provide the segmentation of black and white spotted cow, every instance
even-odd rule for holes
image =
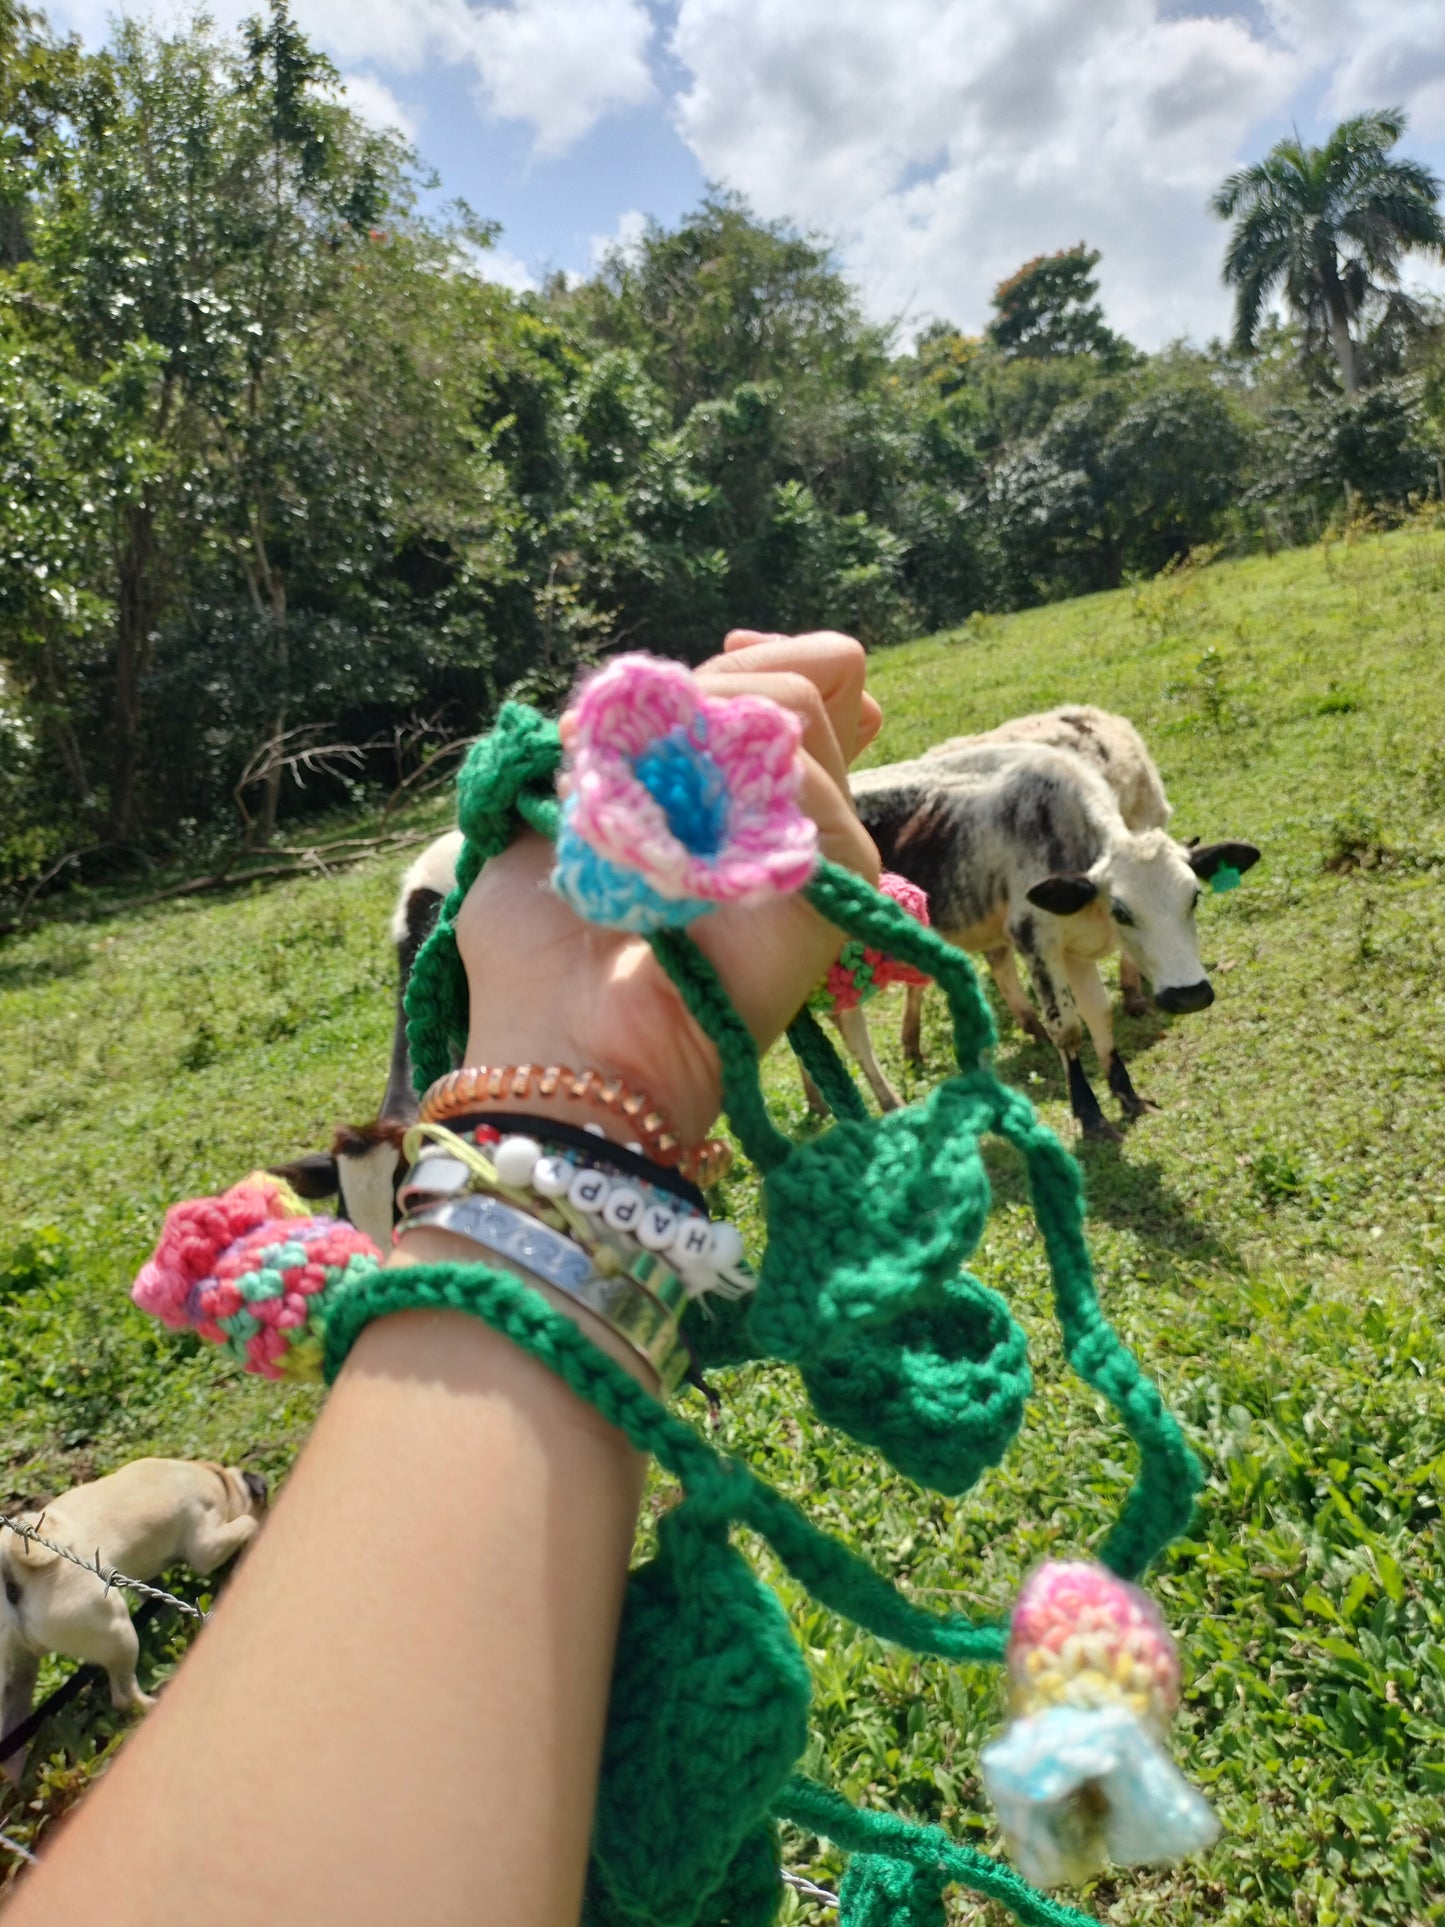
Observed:
[[[1075,753],[1096,768],[1113,792],[1126,825],[1135,832],[1166,828],[1173,813],[1157,767],[1136,727],[1125,717],[1088,704],[1073,704],[1012,719],[988,731],[949,739],[923,752],[927,760],[943,760],[981,745],[1008,742],[1032,742]],[[1022,989],[1010,954],[1005,976],[995,976],[1013,1014],[1027,1032],[1042,1038],[1045,1034]],[[1121,952],[1119,969],[1121,1000],[1128,1014],[1139,1016],[1148,1009],[1138,970],[1127,953]],[[916,1044],[922,992],[913,993],[905,1023],[905,1039]]]
[[[384,1250],[390,1246],[397,1181],[401,1173],[402,1139],[419,1114],[406,1035],[405,992],[417,954],[436,921],[441,904],[454,886],[463,836],[459,830],[435,838],[409,866],[402,879],[389,928],[397,965],[396,1006],[391,1060],[386,1088],[377,1117],[368,1124],[338,1126],[329,1153],[310,1153],[290,1163],[272,1168],[304,1197],[316,1201],[338,1196],[343,1214]]]
[[[928,893],[934,929],[964,950],[984,955],[995,970],[1011,971],[1014,950],[1028,965],[1046,1033],[1064,1059],[1073,1111],[1086,1135],[1114,1136],[1078,1061],[1083,1032],[1087,1027],[1111,1089],[1128,1117],[1146,1109],[1114,1044],[1111,1006],[1097,968],[1099,959],[1120,946],[1150,982],[1157,1005],[1174,1014],[1202,1010],[1215,998],[1199,953],[1193,912],[1205,884],[1224,865],[1243,872],[1260,858],[1257,847],[1237,841],[1189,849],[1160,829],[1131,832],[1110,788],[1096,770],[1069,752],[1031,743],[983,743],[941,759],[929,757],[859,773],[851,784],[860,817],[874,839],[885,867],[905,875]]]

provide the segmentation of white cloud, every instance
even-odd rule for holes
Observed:
[[[540,287],[540,277],[520,254],[496,247],[476,252],[474,259],[475,273],[484,280],[504,286],[515,293],[534,292]]]
[[[609,254],[616,250],[629,259],[636,257],[646,230],[648,217],[641,210],[629,209],[621,215],[612,234],[593,234],[590,238],[590,267],[594,271],[600,267]]]
[[[515,0],[515,4],[474,13],[475,57],[487,106],[501,117],[523,120],[533,126],[538,155],[553,156],[567,150],[607,113],[642,102],[653,91],[647,56],[654,30],[651,16],[641,0],[574,0],[568,5],[552,0]]]
[[[407,141],[414,141],[418,130],[418,117],[414,111],[400,102],[390,88],[371,74],[358,72],[343,75],[347,103],[367,124],[382,130],[399,131]]]
[[[469,67],[476,72],[478,97],[488,113],[528,125],[539,156],[560,156],[606,115],[643,102],[653,90],[648,58],[655,31],[646,0],[508,0],[482,7],[465,0],[295,0],[295,15],[302,29],[345,68],[359,62],[409,75],[439,64]],[[189,13],[185,0],[57,0],[50,9],[55,25],[79,29],[93,45],[104,41],[109,17],[117,11],[151,18],[168,30],[183,25]],[[207,10],[225,30],[257,10],[257,0],[213,0]]]
[[[673,50],[691,77],[677,104],[678,127],[708,176],[738,187],[764,215],[788,215],[836,236],[874,314],[919,317],[938,312],[975,329],[987,319],[989,291],[1025,259],[1084,239],[1103,251],[1104,296],[1113,323],[1145,345],[1226,326],[1229,302],[1218,280],[1223,233],[1205,204],[1257,123],[1279,112],[1302,77],[1300,54],[1234,18],[1161,18],[1153,0],[1017,0],[1006,8],[987,0],[804,0],[680,0]]]

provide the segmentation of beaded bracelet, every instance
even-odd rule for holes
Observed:
[[[548,1153],[538,1141],[518,1134],[493,1142],[493,1129],[483,1126],[470,1140],[440,1124],[420,1123],[404,1139],[404,1152],[412,1167],[397,1193],[403,1214],[399,1236],[419,1211],[472,1192],[500,1198],[575,1240],[600,1272],[614,1269],[617,1257],[662,1259],[681,1274],[688,1296],[741,1297],[755,1288],[756,1278],[744,1259],[741,1235],[730,1222],[710,1222],[704,1214],[677,1210],[677,1200],[643,1180],[612,1173],[565,1151]]]
[[[732,1151],[726,1140],[712,1139],[687,1147],[664,1111],[655,1105],[646,1093],[630,1088],[622,1078],[587,1068],[577,1073],[566,1066],[521,1065],[464,1067],[434,1081],[422,1097],[419,1116],[423,1122],[445,1122],[481,1107],[482,1101],[559,1096],[625,1119],[634,1131],[643,1156],[660,1165],[676,1168],[690,1181],[704,1188],[717,1182],[731,1165]]]

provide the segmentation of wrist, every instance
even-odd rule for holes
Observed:
[[[486,1261],[491,1268],[505,1270],[524,1281],[556,1310],[564,1314],[596,1347],[627,1372],[636,1383],[653,1396],[661,1396],[659,1378],[640,1355],[602,1321],[557,1288],[514,1265],[503,1256],[488,1251]],[[400,1232],[386,1269],[441,1264],[477,1264],[479,1248],[469,1239],[441,1229],[420,1226]],[[407,1313],[402,1316],[424,1315]]]

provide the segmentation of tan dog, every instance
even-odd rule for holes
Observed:
[[[204,1577],[242,1549],[257,1533],[268,1495],[260,1477],[212,1462],[145,1458],[61,1496],[42,1512],[21,1514],[20,1520],[84,1559],[138,1580],[151,1581],[171,1565],[184,1562]],[[11,1731],[30,1711],[40,1657],[55,1651],[106,1667],[113,1704],[118,1710],[139,1710],[154,1704],[137,1683],[138,1640],[124,1595],[47,1548],[0,1527],[0,1734]],[[18,1781],[23,1764],[23,1752],[0,1762],[0,1771]]]

